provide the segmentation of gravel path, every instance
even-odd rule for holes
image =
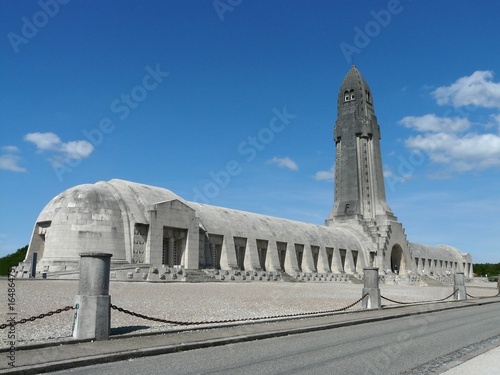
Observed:
[[[343,283],[286,283],[282,282],[220,283],[171,283],[111,282],[110,293],[113,304],[126,309],[149,316],[181,321],[200,321],[258,317],[330,310],[347,306],[362,297],[362,285]],[[16,280],[15,291],[15,311],[17,320],[73,305],[78,289],[78,280]],[[14,327],[18,346],[22,345],[71,339],[73,311],[68,311]],[[381,285],[381,294],[388,298],[403,302],[435,300],[449,296],[453,291],[452,286],[436,287]],[[112,334],[166,330],[180,327],[145,320],[112,310],[111,317]],[[475,283],[468,286],[467,292],[474,296],[491,296],[497,293],[493,283]],[[0,323],[6,323],[8,318],[7,280],[3,278],[0,282],[0,290],[4,291],[4,303],[0,304]],[[7,328],[0,333],[2,338],[0,347],[7,347]],[[382,305],[390,305],[394,303],[383,300]],[[349,310],[361,309],[360,303]]]

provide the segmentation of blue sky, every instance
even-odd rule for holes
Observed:
[[[300,1],[296,0],[112,1],[47,0],[35,1],[3,0],[0,6],[1,48],[0,141],[0,257],[28,243],[39,211],[57,194],[75,185],[117,178],[164,187],[189,200],[319,224],[323,223],[333,204],[334,125],[337,113],[337,89],[354,62],[370,85],[382,135],[381,141],[388,203],[403,224],[409,241],[433,245],[445,243],[471,253],[475,262],[500,262],[500,208],[499,185],[500,153],[500,4],[496,1]]]

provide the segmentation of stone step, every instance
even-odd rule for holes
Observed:
[[[448,285],[426,275],[422,276],[421,277],[421,281],[425,282],[428,286],[448,286]]]
[[[194,282],[192,283],[201,282],[219,282],[221,281],[212,276],[206,273],[202,270],[198,270],[192,269],[194,270],[185,270],[183,271],[183,275],[185,279],[186,282]]]
[[[350,283],[357,284],[364,284],[364,281],[356,277],[352,276],[349,280],[352,282]]]
[[[282,274],[281,275],[281,280],[284,282],[298,282],[298,280],[294,277],[284,273]]]

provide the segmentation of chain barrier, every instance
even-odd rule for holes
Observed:
[[[34,316],[17,321],[13,321],[5,324],[1,324],[0,326],[0,330],[20,324],[24,324],[25,323],[30,322],[57,314],[67,311],[75,309],[75,306],[66,306],[66,307],[52,311],[49,311],[48,313],[37,315],[39,316]]]
[[[435,300],[420,301],[412,302],[404,302],[393,300],[389,298],[382,296],[381,297],[382,299],[398,304],[410,304],[425,303],[440,302],[445,300],[455,295],[458,291],[458,289],[453,292],[453,293],[446,297],[441,299]]]
[[[353,303],[347,306],[337,309],[330,310],[324,311],[300,313],[279,315],[260,317],[240,318],[236,319],[216,320],[210,321],[188,322],[177,321],[151,317],[124,309],[115,305],[111,304],[111,308],[120,312],[140,318],[157,322],[183,326],[194,325],[219,324],[228,323],[247,321],[255,321],[273,319],[294,317],[316,315],[332,314],[332,313],[344,311],[352,307],[361,301],[368,296],[368,292],[359,299]]]
[[[488,298],[492,298],[500,296],[500,290],[496,295],[492,296],[473,296],[468,293],[466,293],[467,296],[474,299],[481,299]]]
[[[367,293],[353,303],[347,306],[341,308],[323,311],[322,311],[288,314],[260,317],[255,317],[232,319],[208,321],[190,322],[177,321],[151,317],[122,308],[112,304],[110,305],[111,309],[136,317],[152,321],[169,324],[185,326],[192,325],[218,324],[247,321],[255,321],[273,319],[295,317],[302,316],[321,315],[330,314],[347,310],[360,302],[369,295]],[[74,306],[66,306],[66,307],[35,316],[22,319],[18,321],[14,321],[0,325],[0,330],[20,324],[22,324],[58,314],[66,311],[73,310],[77,307]],[[387,301],[399,304],[406,304],[427,303],[444,301],[457,293],[458,289],[446,297],[441,299],[435,300],[408,302],[397,301],[383,296],[380,297]],[[485,296],[477,297],[466,293],[468,297],[478,299],[487,298],[491,298],[500,296],[500,292],[493,296]]]

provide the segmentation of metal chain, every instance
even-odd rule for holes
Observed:
[[[458,289],[453,292],[453,293],[446,297],[441,299],[435,300],[420,301],[412,302],[404,302],[393,300],[389,298],[382,296],[380,297],[383,299],[394,303],[401,304],[408,304],[425,303],[438,302],[443,301],[451,297],[457,293],[458,291]]]
[[[76,308],[73,306],[66,306],[66,307],[52,311],[51,311],[47,313],[38,315],[39,316],[34,316],[17,321],[13,321],[5,324],[1,324],[0,326],[0,330],[2,330],[8,327],[14,326],[19,324],[23,324],[29,322],[30,322],[50,316],[61,313],[62,312],[72,310]]]
[[[496,295],[492,296],[473,296],[468,293],[466,293],[467,296],[471,298],[479,299],[488,298],[492,298],[500,296],[500,290]]]
[[[242,318],[236,319],[216,320],[210,321],[188,322],[177,321],[151,317],[124,309],[115,305],[111,304],[111,308],[118,311],[140,318],[147,320],[164,323],[183,326],[192,325],[218,324],[227,323],[247,321],[254,321],[272,319],[293,317],[302,316],[317,315],[328,314],[347,310],[363,300],[369,295],[366,294],[353,303],[347,306],[337,309],[325,311],[311,312],[290,314],[270,316],[262,317]]]

